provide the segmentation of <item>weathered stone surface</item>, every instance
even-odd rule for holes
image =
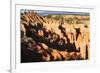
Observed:
[[[90,40],[89,23],[89,16],[73,15],[62,15],[63,19],[59,18],[58,20],[55,15],[50,16],[52,17],[46,16],[46,17],[38,15],[38,14],[32,11],[28,11],[30,12],[26,12],[22,14],[21,15],[21,25],[20,23],[21,29],[21,62],[33,62],[50,61],[54,61],[71,60],[82,60],[89,59],[90,45]],[[70,18],[70,23],[69,21]]]

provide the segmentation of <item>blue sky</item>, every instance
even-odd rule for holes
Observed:
[[[35,12],[39,14],[39,15],[46,16],[50,14],[59,14],[72,15],[76,15],[74,14],[79,15],[85,15],[89,16],[89,13],[81,12],[74,12],[62,11],[51,11],[39,10],[32,10]],[[31,11],[29,10],[21,9],[21,12],[27,11]]]

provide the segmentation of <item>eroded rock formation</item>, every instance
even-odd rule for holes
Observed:
[[[71,60],[84,60],[89,59],[89,49],[90,51],[89,44],[90,40],[89,35],[90,35],[89,30],[89,16],[73,15],[58,15],[60,16],[58,20],[58,18],[57,15],[45,16],[41,16],[33,11],[27,11],[29,12],[25,12],[21,13],[21,25],[20,23],[21,29],[21,62],[37,62],[50,61],[54,61]]]

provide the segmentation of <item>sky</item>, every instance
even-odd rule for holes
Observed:
[[[89,16],[89,13],[81,12],[74,12],[62,11],[51,11],[39,10],[32,10],[33,11],[39,14],[39,15],[46,16],[51,14],[52,15],[56,14],[60,14],[73,15],[84,15]],[[25,12],[26,10],[26,12],[31,10],[22,9],[21,8],[21,12]]]

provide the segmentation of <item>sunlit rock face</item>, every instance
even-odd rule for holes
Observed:
[[[63,14],[51,14],[44,16],[43,16],[38,13],[34,11],[30,10],[31,11],[25,11],[21,13],[20,22],[21,31],[20,29],[21,35],[21,62],[43,62],[54,61],[58,61],[69,60],[67,61],[74,60],[85,60],[90,59],[90,33],[89,28],[90,30],[89,21],[89,15],[85,15]]]

